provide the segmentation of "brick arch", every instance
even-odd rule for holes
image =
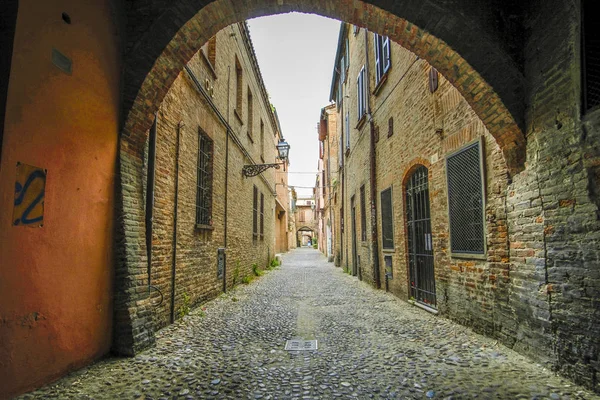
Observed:
[[[497,11],[503,7],[502,0],[490,0],[495,6],[480,6],[470,0],[457,0],[441,5],[435,0],[356,0],[352,1],[326,0],[215,0],[147,0],[142,2],[127,2],[127,40],[125,47],[123,102],[124,106],[119,165],[119,231],[114,309],[115,315],[113,349],[119,353],[133,354],[154,342],[151,304],[145,289],[146,263],[143,199],[143,161],[144,145],[155,114],[172,84],[185,65],[208,39],[228,25],[251,18],[294,11],[313,13],[345,21],[385,35],[429,62],[458,89],[495,138],[503,152],[510,171],[514,173],[523,169],[525,140],[521,129],[524,125],[523,78],[518,55],[510,53],[514,46],[499,27]]]
[[[427,61],[458,89],[495,138],[503,152],[510,171],[515,173],[523,169],[525,139],[521,129],[524,125],[523,76],[520,70],[518,57],[510,53],[511,43],[496,25],[503,10],[500,2],[484,6],[474,6],[472,1],[458,0],[447,6],[441,6],[432,0],[407,0],[392,2],[380,0],[369,0],[349,2],[314,0],[286,0],[285,4],[274,0],[259,0],[249,3],[243,0],[215,0],[205,5],[195,0],[174,0],[170,2],[147,0],[143,12],[133,7],[129,10],[130,32],[125,63],[124,106],[125,110],[124,137],[128,144],[127,150],[137,152],[145,139],[145,134],[152,122],[152,116],[179,72],[206,41],[220,30],[233,23],[256,17],[296,11],[311,13],[346,21],[385,35]],[[156,14],[154,18],[148,18],[148,12]],[[144,28],[142,34],[134,33],[140,28]]]

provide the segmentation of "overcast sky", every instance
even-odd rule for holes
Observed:
[[[314,187],[315,182],[318,157],[318,137],[316,128],[319,118],[321,108],[329,104],[330,88],[340,22],[310,14],[291,13],[253,19],[248,21],[251,36],[263,78],[272,103],[276,107],[284,137],[291,146],[290,152],[289,185]],[[307,195],[313,192],[309,189],[296,188],[299,195]],[[305,174],[301,172],[314,172],[314,174]]]

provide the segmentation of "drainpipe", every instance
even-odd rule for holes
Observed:
[[[176,266],[177,250],[178,224],[177,226],[178,216],[178,198],[179,176],[180,154],[181,131],[184,125],[182,121],[180,121],[177,126],[176,147],[175,177],[173,223],[172,250],[171,281],[170,319],[170,323],[174,323],[175,301]]]
[[[367,92],[366,94],[367,116],[370,128],[370,189],[371,223],[371,238],[373,253],[373,281],[377,289],[381,288],[381,283],[379,267],[379,248],[378,243],[377,220],[376,193],[377,189],[376,174],[376,154],[375,131],[375,124],[371,113],[370,100],[370,85],[369,62],[369,54],[368,37],[369,31],[365,29],[366,79]]]
[[[227,110],[227,126],[226,128],[228,131],[226,135],[225,158],[225,182],[224,205],[224,245],[223,245],[225,253],[224,256],[225,258],[223,272],[223,292],[226,293],[227,291],[227,269],[226,256],[228,241],[228,182],[229,160],[229,140],[230,136],[229,127],[230,103],[230,88],[231,68],[229,65],[228,69],[228,73]]]
[[[147,263],[148,289],[150,291],[151,283],[152,245],[153,221],[154,194],[155,190],[155,175],[156,147],[157,125],[157,114],[155,114],[154,121],[149,133],[148,162],[147,182],[146,205],[146,212],[145,219],[146,231]]]

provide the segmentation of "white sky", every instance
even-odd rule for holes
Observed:
[[[318,158],[318,136],[316,128],[319,118],[321,108],[329,104],[329,95],[340,22],[311,14],[290,13],[249,20],[248,23],[252,40],[264,81],[272,103],[276,107],[284,137],[291,147],[290,152],[289,185],[314,187]],[[299,196],[310,195],[312,190],[296,188]],[[299,174],[294,172],[315,172],[315,174]]]

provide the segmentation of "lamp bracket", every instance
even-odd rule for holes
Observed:
[[[251,177],[256,176],[270,168],[280,169],[282,163],[273,163],[271,164],[260,164],[244,165],[242,169],[242,173],[244,177]]]

